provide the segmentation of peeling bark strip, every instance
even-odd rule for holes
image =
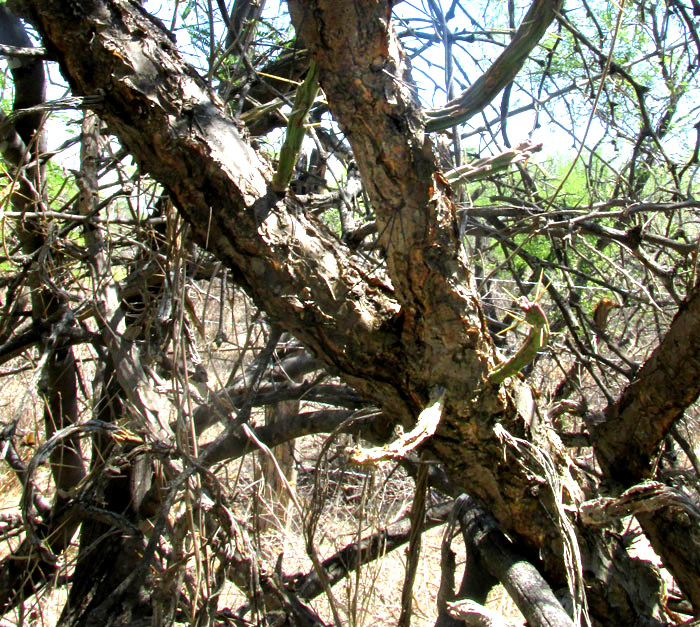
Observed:
[[[367,449],[356,447],[350,452],[350,458],[353,463],[369,465],[374,465],[390,459],[398,459],[406,457],[408,453],[416,448],[428,438],[434,435],[442,416],[445,392],[443,388],[438,388],[431,393],[430,404],[420,413],[415,427],[409,432],[404,434],[397,440],[391,443],[377,448]]]
[[[680,490],[655,481],[646,481],[627,490],[618,498],[606,497],[601,497],[582,503],[579,509],[580,518],[584,524],[593,525],[605,525],[616,519],[632,515],[636,516],[643,513],[652,513],[661,509],[672,508],[684,511],[696,521],[700,521],[700,508],[686,495]]]

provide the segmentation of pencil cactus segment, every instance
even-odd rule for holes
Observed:
[[[489,375],[489,381],[494,384],[499,384],[507,378],[515,375],[534,359],[537,353],[548,343],[550,332],[547,317],[539,303],[530,301],[525,297],[517,298],[516,303],[524,315],[524,321],[531,326],[528,336],[518,351],[508,360],[497,366]]]
[[[306,133],[306,119],[318,92],[319,85],[318,80],[318,69],[315,61],[311,61],[306,77],[297,90],[293,109],[288,118],[287,131],[284,142],[279,155],[279,164],[272,185],[273,189],[277,192],[283,193],[287,188],[292,178],[296,164],[298,160],[303,140]]]

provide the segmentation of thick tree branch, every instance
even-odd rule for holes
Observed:
[[[656,451],[673,424],[700,395],[700,287],[695,287],[683,302],[663,340],[638,372],[634,380],[624,391],[618,400],[605,409],[606,421],[594,431],[594,442],[597,457],[610,478],[624,489],[650,477]]]
[[[251,148],[245,137],[201,79],[183,61],[169,36],[129,2],[94,0],[90,2],[29,2],[31,17],[62,66],[75,94],[107,93],[99,114],[140,161],[141,165],[167,188],[200,243],[237,271],[236,277],[261,307],[368,395],[382,397],[394,415],[411,414],[405,400],[385,380],[387,371],[397,371],[401,351],[396,331],[398,309],[389,283],[376,268],[341,244],[319,220],[300,212],[288,211],[283,200],[268,187],[272,174],[266,161]]]
[[[300,211],[292,211],[270,187],[271,171],[205,84],[182,60],[169,36],[132,3],[124,0],[27,0],[50,54],[58,59],[76,94],[106,93],[99,114],[137,159],[141,167],[166,187],[199,241],[236,272],[236,278],[280,327],[290,332],[364,397],[379,404],[390,419],[410,423],[426,405],[429,390],[439,384],[447,389],[444,416],[437,433],[425,446],[427,454],[444,462],[450,477],[486,504],[507,532],[534,556],[541,555],[554,582],[563,583],[559,529],[552,523],[554,494],[549,484],[519,464],[512,450],[498,441],[493,426],[498,422],[517,438],[536,440],[563,478],[569,476],[564,452],[535,423],[534,401],[528,388],[512,377],[500,386],[488,383],[488,374],[497,361],[462,245],[450,187],[438,170],[411,85],[409,67],[389,24],[390,3],[317,0],[290,2],[293,18],[320,70],[319,77],[331,109],[349,139],[377,218],[378,232],[387,255],[389,278],[340,243],[318,220]]]
[[[665,337],[640,370],[634,380],[624,391],[617,402],[608,406],[605,412],[607,420],[593,432],[594,450],[608,480],[619,489],[623,490],[652,477],[653,466],[657,451],[673,425],[700,394],[700,287],[696,286],[684,300]],[[685,514],[670,510],[662,514],[640,514],[638,518],[650,541],[691,601],[696,610],[700,609],[700,536],[697,526]],[[686,550],[689,541],[695,550]]]

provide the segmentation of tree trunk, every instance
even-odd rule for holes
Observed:
[[[47,247],[45,222],[29,219],[19,222],[16,231],[24,255],[34,259],[33,270],[26,276],[26,283],[16,289],[28,289],[32,318],[36,323],[51,322],[51,339],[40,343],[41,376],[36,387],[43,402],[45,436],[47,440],[58,430],[73,424],[77,418],[77,387],[76,366],[72,348],[61,345],[57,338],[65,327],[73,324],[65,315],[68,309],[66,301],[58,290],[50,287],[61,282],[60,263],[51,258]],[[39,160],[45,145],[41,130],[43,121],[41,112],[18,117],[14,125],[3,119],[3,157],[19,183],[11,201],[16,211],[40,211],[45,205],[44,189],[46,172]],[[51,469],[56,489],[56,499],[51,511],[36,530],[51,552],[59,554],[68,546],[77,526],[70,516],[66,517],[62,507],[68,502],[68,493],[84,476],[84,465],[78,437],[67,437],[50,454]],[[4,559],[0,568],[0,608],[8,609],[20,603],[56,572],[56,565],[39,553],[29,540],[25,539],[16,551]],[[14,111],[43,104],[45,93],[45,79],[42,61],[36,58],[14,57],[11,64],[15,90]],[[32,43],[19,19],[4,5],[0,7],[0,44],[19,47],[32,47]]]
[[[293,334],[363,396],[380,405],[389,421],[411,427],[437,387],[446,390],[442,420],[424,452],[442,463],[455,484],[482,502],[530,561],[541,564],[551,586],[566,586],[555,479],[563,484],[562,496],[574,507],[582,499],[562,447],[545,426],[536,424],[532,391],[514,377],[497,386],[487,377],[498,361],[461,244],[451,189],[440,173],[412,87],[409,65],[389,24],[390,1],[289,0],[292,19],[320,69],[320,82],[333,114],[350,141],[375,213],[388,268],[386,274],[337,240],[319,219],[296,210],[270,188],[271,171],[202,80],[184,63],[167,32],[132,3],[121,0],[28,0],[32,19],[77,94],[106,93],[98,113],[135,157],[141,166],[167,189],[198,241],[231,268],[236,279],[280,327]],[[654,623],[662,592],[652,585],[629,588],[655,576],[651,570],[630,560],[616,541],[598,530],[581,530],[586,572],[594,572],[606,586],[590,581],[591,608],[600,624]],[[552,464],[554,479],[527,454],[529,441]],[[635,447],[625,432],[620,446]]]

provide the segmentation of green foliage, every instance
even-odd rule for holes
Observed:
[[[74,178],[71,174],[67,174],[63,168],[57,165],[52,161],[47,162],[46,177],[46,181],[50,206],[52,210],[59,210],[71,199],[78,193],[78,189],[75,183]]]
[[[12,86],[12,81],[8,78],[7,74],[2,74],[0,77],[0,92],[3,96],[0,100],[0,107],[4,113],[8,114],[12,111],[13,105],[13,100],[14,96]]]
[[[324,212],[322,216],[323,221],[331,230],[336,236],[340,237],[342,234],[339,211],[335,207]]]
[[[564,182],[558,197],[568,205],[577,206],[591,203],[589,180],[584,162],[579,159],[570,173],[571,157],[567,155],[558,155],[550,158],[543,166],[544,171],[550,174],[543,183],[553,193]]]

